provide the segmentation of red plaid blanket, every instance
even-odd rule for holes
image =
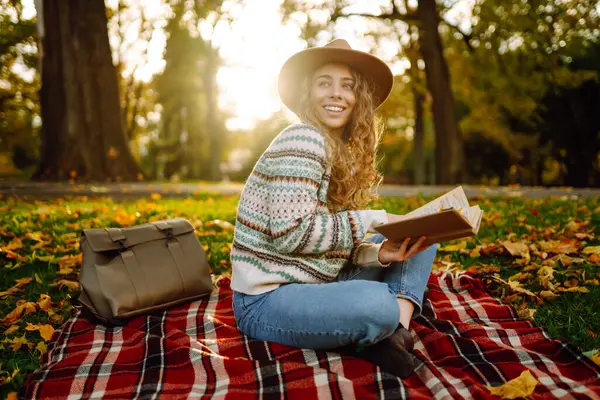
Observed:
[[[517,318],[514,309],[489,296],[480,281],[467,276],[458,278],[431,276],[429,297],[438,319],[417,318],[412,325],[412,334],[416,336],[415,353],[423,363],[409,378],[402,380],[385,373],[364,360],[331,352],[313,351],[249,339],[236,329],[232,308],[232,293],[226,282],[208,299],[133,320],[123,327],[107,328],[91,324],[76,315],[57,331],[39,369],[29,376],[22,392],[25,399],[108,398],[234,398],[368,399],[373,398],[492,398],[486,387],[500,385],[520,375],[527,368],[539,381],[532,398],[600,398],[600,368],[567,343],[549,338],[545,331]]]

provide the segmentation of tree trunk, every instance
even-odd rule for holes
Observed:
[[[42,121],[42,142],[40,167],[33,177],[39,180],[60,180],[69,179],[106,181],[136,180],[142,176],[140,168],[132,157],[122,123],[116,71],[111,59],[104,2],[99,0],[44,0],[37,18],[43,18],[42,55],[42,87],[40,93]]]
[[[425,64],[427,87],[432,96],[432,110],[435,128],[435,167],[436,184],[453,184],[461,181],[463,173],[463,145],[461,135],[455,117],[455,105],[450,83],[448,68],[444,55],[440,36],[438,31],[439,17],[437,13],[435,0],[419,0],[417,13],[419,20],[419,41],[421,53]]]
[[[225,132],[220,123],[218,113],[218,105],[216,75],[218,71],[218,51],[212,48],[210,42],[208,42],[206,64],[204,80],[206,100],[206,118],[207,130],[210,146],[209,166],[208,171],[210,180],[219,181],[223,178],[220,167],[222,154],[222,149],[224,141],[223,136]]]
[[[415,129],[413,141],[414,169],[414,184],[419,185],[423,185],[425,182],[425,170],[424,147],[424,138],[425,134],[424,129],[424,110],[423,106],[424,100],[424,96],[414,84],[413,89],[415,121]]]

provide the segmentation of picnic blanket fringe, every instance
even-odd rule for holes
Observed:
[[[27,399],[105,398],[110,399],[148,399],[152,398],[189,399],[211,398],[220,399],[268,398],[309,399],[446,399],[495,398],[485,386],[500,386],[528,369],[539,382],[530,398],[600,399],[600,368],[573,346],[561,340],[552,339],[543,329],[519,318],[514,308],[490,296],[481,281],[467,275],[457,277],[437,275],[429,277],[429,299],[438,318],[419,317],[413,321],[411,331],[416,338],[414,353],[422,363],[408,379],[401,380],[360,359],[331,352],[302,349],[250,339],[237,330],[232,308],[232,292],[226,280],[206,299],[131,320],[126,326],[111,328],[91,324],[78,315],[68,320],[54,335],[39,369],[29,375],[19,397]]]

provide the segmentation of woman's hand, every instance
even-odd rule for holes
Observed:
[[[382,264],[387,264],[394,261],[404,261],[410,258],[416,254],[428,248],[430,246],[422,246],[427,237],[423,236],[409,248],[408,247],[411,238],[407,238],[401,242],[392,241],[386,239],[381,246],[379,252],[379,262]]]

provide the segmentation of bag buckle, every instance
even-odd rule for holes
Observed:
[[[127,250],[127,249],[124,244],[125,239],[121,239],[117,242],[119,242],[119,246],[120,246],[118,251],[120,252],[118,253],[121,253]]]
[[[168,243],[174,236],[172,232],[172,228],[171,230],[170,228],[163,231],[165,235],[165,246],[168,247]]]

